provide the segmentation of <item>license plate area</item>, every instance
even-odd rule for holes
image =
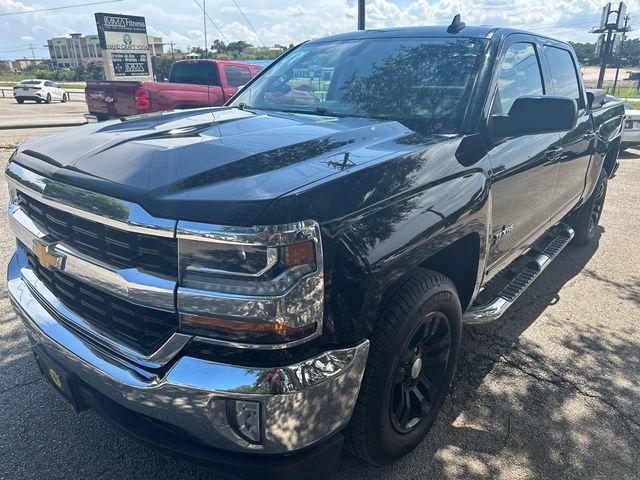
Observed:
[[[89,408],[84,401],[79,388],[81,383],[78,378],[61,367],[48,356],[43,350],[36,345],[33,349],[37,364],[44,378],[56,392],[60,396],[68,403],[69,403],[76,412],[80,412]]]

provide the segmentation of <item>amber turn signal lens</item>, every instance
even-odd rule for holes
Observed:
[[[316,322],[302,327],[293,327],[278,323],[260,323],[246,322],[187,314],[182,314],[181,319],[181,330],[196,334],[231,340],[256,341],[263,343],[281,342],[304,337],[316,331]]]
[[[284,258],[285,264],[289,267],[311,264],[315,263],[315,241],[304,241],[306,242],[297,243],[284,247]]]

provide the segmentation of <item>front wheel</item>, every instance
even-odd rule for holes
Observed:
[[[574,224],[575,235],[574,242],[578,245],[585,245],[591,242],[595,236],[603,210],[608,184],[608,175],[603,167],[593,193],[580,209]]]
[[[406,454],[418,445],[432,426],[447,394],[458,360],[461,346],[462,316],[460,303],[455,286],[448,278],[436,272],[422,269],[415,271],[398,289],[390,299],[379,317],[371,340],[370,353],[359,395],[350,424],[345,433],[348,447],[364,461],[378,465],[387,464]]]
[[[16,99],[17,103],[22,104],[24,103],[24,99],[20,98],[18,98]]]
[[[66,103],[68,99],[67,97],[67,93],[63,93],[63,95],[61,101],[62,103]]]

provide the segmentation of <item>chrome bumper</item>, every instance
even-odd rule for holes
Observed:
[[[223,364],[182,355],[166,373],[158,375],[130,364],[74,332],[55,309],[44,300],[52,295],[41,283],[32,286],[25,278],[32,274],[23,250],[19,247],[8,266],[8,292],[14,308],[26,327],[31,340],[45,350],[54,361],[75,374],[85,383],[128,409],[181,428],[211,447],[243,452],[271,454],[288,453],[316,443],[344,427],[349,420],[357,397],[368,354],[369,342],[365,341],[352,348],[324,352],[301,363],[275,368],[250,368]],[[233,431],[227,416],[227,399],[258,401],[262,407],[262,442],[258,445],[249,443]]]

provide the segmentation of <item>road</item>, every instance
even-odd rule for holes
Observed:
[[[443,411],[427,439],[412,454],[392,465],[377,469],[364,465],[348,454],[343,455],[341,469],[329,480],[384,479],[596,479],[637,479],[640,468],[640,270],[638,206],[640,202],[640,150],[624,157],[617,178],[611,181],[598,239],[592,246],[567,248],[501,320],[486,327],[465,329],[463,355]],[[41,379],[29,349],[28,341],[6,298],[6,285],[1,285],[0,312],[0,479],[178,479],[214,480],[218,477],[199,467],[159,454],[137,443],[90,411],[77,415]],[[4,269],[14,247],[4,212],[0,218],[0,266]],[[0,188],[0,203],[6,204],[8,193],[4,184]],[[4,165],[11,150],[0,150],[0,164]]]
[[[85,102],[74,101],[65,103],[55,101],[50,104],[27,102],[20,104],[9,98],[0,98],[0,146],[14,140],[9,140],[7,131],[17,127],[32,127],[36,125],[50,125],[59,127],[62,125],[78,125],[85,122],[84,114],[88,112]],[[13,137],[17,135],[21,138],[27,135],[34,135],[24,132],[9,133]]]

